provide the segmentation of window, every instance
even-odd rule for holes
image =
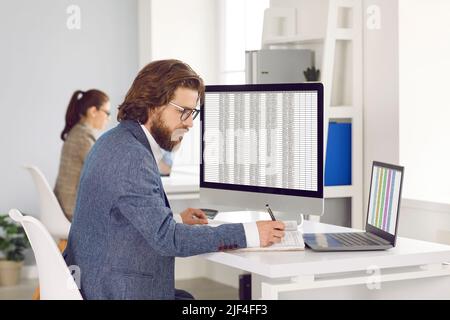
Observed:
[[[190,3],[174,10],[172,2],[162,1],[152,3],[153,32],[152,30],[153,44],[152,58],[157,59],[169,57],[189,61],[194,69],[205,75],[204,79],[206,84],[240,84],[245,83],[245,50],[260,50],[262,34],[264,10],[269,7],[269,0],[220,0],[216,3],[209,0],[195,1],[197,8]],[[198,165],[200,160],[200,117],[198,117],[192,129],[185,137],[180,149],[174,156],[174,166]],[[186,26],[183,33],[179,33],[179,28],[175,27],[169,28],[163,23],[167,22],[163,17],[170,16],[178,21],[184,21]],[[173,40],[177,38],[177,46],[185,49],[173,52]],[[195,25],[189,22],[189,18],[197,14]],[[193,38],[183,36],[189,33],[197,35]],[[205,41],[211,45],[204,46]],[[215,20],[219,22],[214,25]]]
[[[400,98],[400,163],[405,166],[405,178],[403,190],[403,197],[423,201],[443,203],[450,203],[450,150],[449,146],[450,128],[449,124],[450,112],[450,99],[448,93],[448,77],[450,73],[450,21],[447,16],[450,11],[450,2],[446,0],[423,1],[415,0],[401,0],[399,4]]]
[[[219,31],[221,42],[221,51],[222,55],[220,59],[221,62],[219,79],[222,84],[245,84],[245,51],[250,50],[259,50],[261,47],[261,42],[263,26],[264,10],[269,7],[270,0],[222,0],[219,9],[220,21],[222,21]]]

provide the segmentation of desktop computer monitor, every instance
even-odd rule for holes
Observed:
[[[201,107],[201,130],[200,199],[202,204],[211,205],[220,205],[265,211],[265,205],[269,204],[273,211],[291,214],[322,215],[324,210],[323,183],[323,85],[319,83],[234,85],[206,86],[204,102]]]

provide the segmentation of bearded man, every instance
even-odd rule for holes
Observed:
[[[260,221],[249,223],[224,224],[217,227],[208,226],[206,216],[201,210],[189,208],[182,212],[177,219],[172,212],[163,187],[157,163],[162,159],[160,148],[170,152],[178,148],[184,135],[193,125],[194,120],[200,112],[198,105],[204,98],[204,85],[202,79],[186,64],[177,60],[161,60],[150,63],[140,71],[119,108],[118,117],[119,124],[99,138],[86,158],[80,179],[77,200],[67,246],[64,255],[67,265],[77,267],[81,294],[86,299],[194,299],[187,291],[174,289],[174,257],[183,257],[238,248],[267,246],[280,241],[284,234],[284,223],[277,221]]]

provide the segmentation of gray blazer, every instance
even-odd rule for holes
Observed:
[[[140,125],[133,121],[123,121],[118,126],[104,134],[96,143],[87,157],[81,176],[74,216],[64,257],[68,265],[77,265],[81,272],[81,292],[85,299],[174,299],[174,257],[184,257],[234,248],[245,248],[246,244],[244,229],[242,224],[230,224],[213,227],[197,225],[193,226],[176,223],[165,194],[157,166],[147,139]]]

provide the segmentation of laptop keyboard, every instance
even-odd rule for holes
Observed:
[[[381,241],[378,241],[368,236],[367,234],[363,233],[329,233],[331,234],[327,234],[327,236],[341,243],[345,246],[353,247],[356,246],[379,245],[383,245],[387,244]]]

